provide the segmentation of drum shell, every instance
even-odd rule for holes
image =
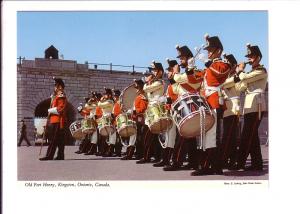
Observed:
[[[146,111],[146,122],[149,128],[152,133],[157,134],[162,133],[167,131],[171,128],[173,124],[172,119],[168,110],[166,110],[165,105],[164,103],[156,102],[156,103],[149,105]]]
[[[201,123],[205,125],[205,132],[206,132],[213,127],[215,120],[214,116],[211,112],[210,108],[206,101],[202,97],[197,94],[186,94],[179,97],[172,105],[172,110],[173,120],[177,127],[180,135],[186,138],[190,138],[198,136],[201,134]],[[205,112],[205,121],[200,121],[204,119],[201,116],[200,107],[203,107]]]
[[[84,119],[81,121],[82,131],[84,134],[90,134],[94,132],[95,130],[96,132],[96,125],[94,119],[89,118],[85,118],[87,119]]]
[[[109,134],[114,132],[114,128],[112,122],[112,118],[108,116],[102,116],[102,117],[96,120],[98,126],[99,132],[99,133],[101,136],[105,136],[105,137],[109,135]]]
[[[81,140],[84,139],[85,135],[82,131],[81,120],[76,120],[78,121],[74,121],[69,127],[69,129],[73,138],[77,140]]]
[[[116,118],[117,126],[117,130],[120,136],[123,137],[129,137],[135,134],[136,134],[137,130],[136,123],[132,120],[130,119],[130,115],[129,115],[125,113],[118,115],[118,117]]]

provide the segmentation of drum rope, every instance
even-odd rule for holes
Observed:
[[[200,116],[200,135],[199,139],[200,143],[199,141],[197,148],[198,147],[199,150],[202,146],[202,148],[205,152],[205,125],[206,116],[205,107],[203,106],[201,106],[199,110]]]

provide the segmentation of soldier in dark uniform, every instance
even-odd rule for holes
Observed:
[[[58,147],[58,152],[57,156],[54,160],[64,160],[64,146],[65,148],[64,139],[65,133],[64,128],[66,120],[65,108],[67,103],[67,99],[64,90],[65,85],[62,79],[53,77],[55,84],[54,93],[51,97],[51,102],[50,107],[48,110],[49,117],[48,118],[48,126],[46,127],[49,138],[49,145],[47,151],[46,156],[39,159],[42,161],[49,160],[53,160],[56,150]]]
[[[26,125],[25,124],[24,120],[21,120],[22,124],[21,124],[20,139],[19,137],[18,147],[21,146],[22,141],[25,140],[27,144],[27,146],[31,146],[31,145],[27,137]]]

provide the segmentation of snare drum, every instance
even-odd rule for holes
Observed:
[[[156,102],[150,105],[149,105],[146,111],[146,123],[148,124],[149,128],[152,133],[157,134],[168,131],[172,126],[173,124],[172,119],[168,111],[166,110],[165,105],[164,103],[160,102]]]
[[[85,136],[85,135],[82,131],[81,120],[76,120],[78,121],[73,122],[69,127],[70,132],[74,139],[79,140],[83,140]]]
[[[85,118],[87,119],[84,119],[81,121],[82,131],[84,134],[90,134],[94,132],[95,130],[96,132],[96,127],[95,122],[94,120],[90,118]]]
[[[123,137],[129,137],[135,134],[136,134],[137,130],[136,123],[132,120],[130,119],[128,114],[124,113],[120,114],[119,114],[116,119],[117,125],[117,130],[120,136]]]
[[[187,138],[195,137],[201,135],[201,131],[204,126],[206,132],[214,126],[215,119],[212,113],[208,104],[205,99],[200,96],[196,94],[187,93],[179,97],[172,105],[172,116],[175,123],[178,129],[180,135]]]
[[[100,135],[104,136],[108,136],[110,133],[114,132],[114,128],[112,122],[112,118],[109,116],[102,116],[102,117],[96,120],[96,122],[97,122]]]

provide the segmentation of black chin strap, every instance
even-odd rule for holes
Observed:
[[[218,50],[216,47],[214,51],[213,51],[211,55],[215,54],[216,50]]]
[[[259,62],[258,65],[254,67],[252,66],[253,69],[255,69],[260,66]],[[259,56],[256,56],[254,60],[255,62]],[[253,64],[253,63],[252,62],[252,64]]]

